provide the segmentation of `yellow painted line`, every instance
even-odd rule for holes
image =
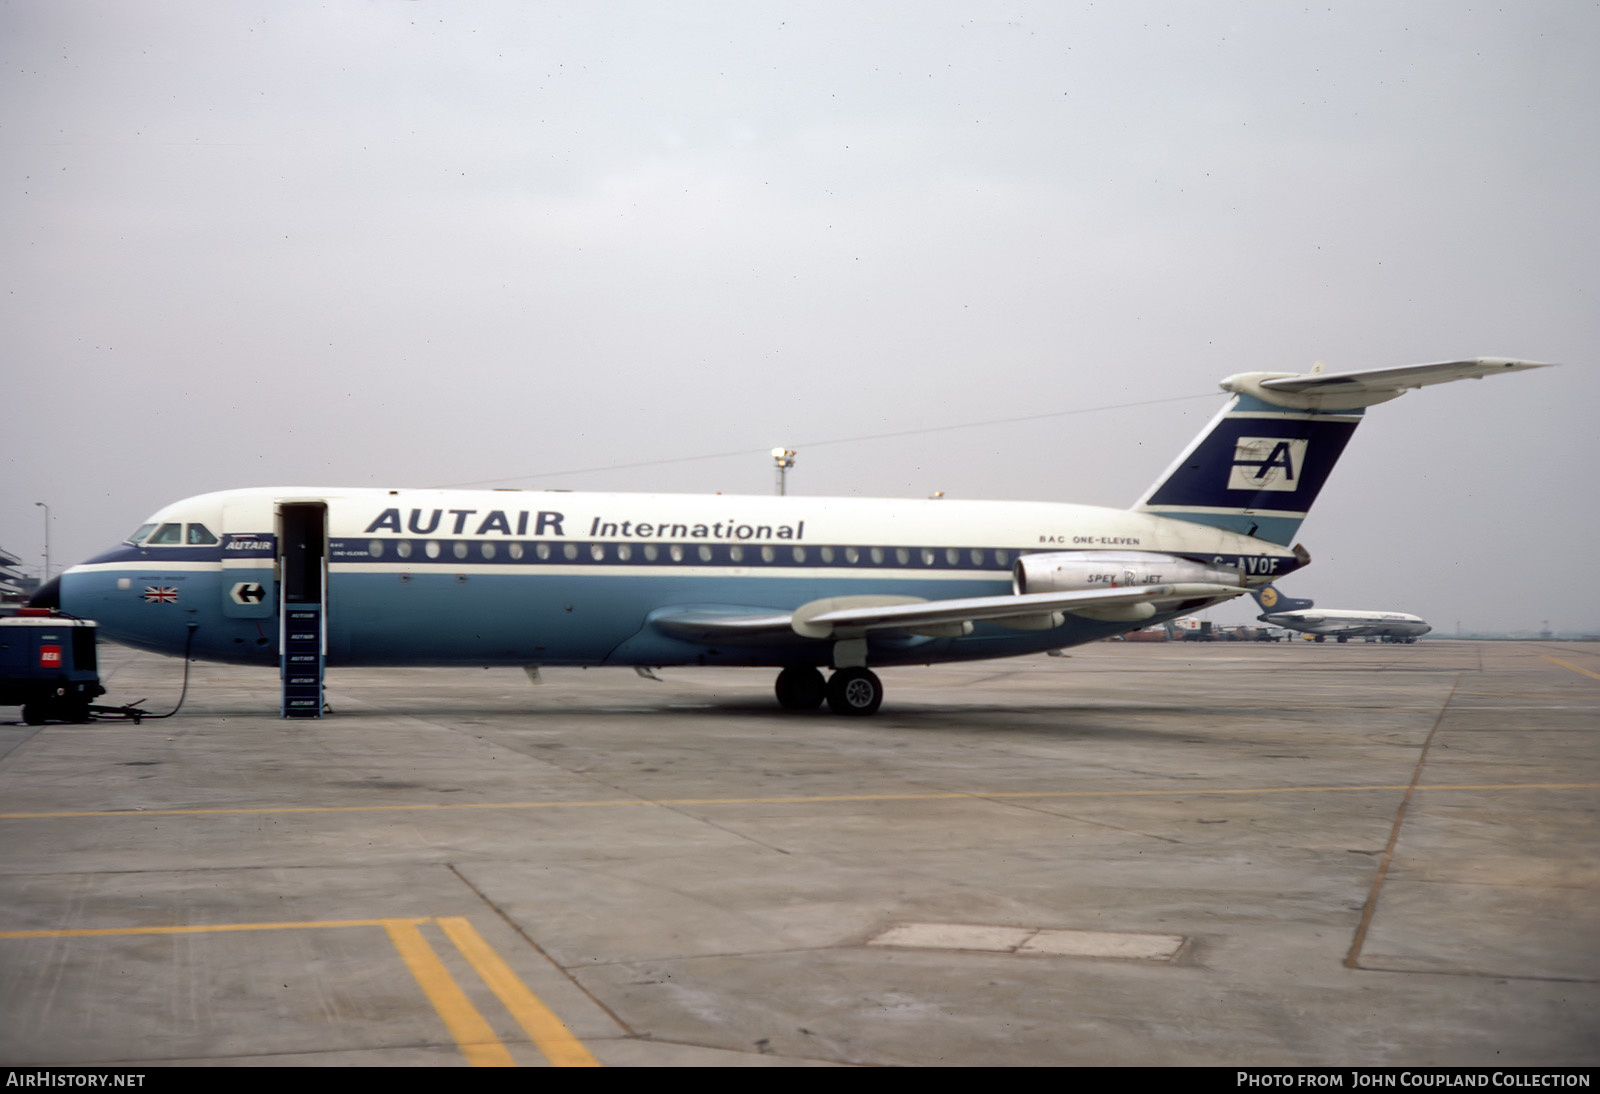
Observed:
[[[562,1067],[600,1067],[599,1062],[544,1003],[523,983],[464,917],[439,917],[436,923],[498,997],[553,1066]]]
[[[146,809],[34,813],[0,813],[0,820],[93,817],[203,816],[216,815],[307,814],[364,813],[376,812],[546,808],[569,806],[576,807],[627,806],[664,804],[645,799],[623,799],[625,800],[475,803],[401,804],[362,806],[255,807],[196,809]]]
[[[1600,681],[1600,674],[1578,666],[1557,658],[1544,654],[1540,654],[1542,658],[1557,665]]]
[[[96,928],[0,932],[0,939],[86,937],[126,935],[163,935],[249,931],[388,926],[397,923],[423,924],[429,921],[425,917],[413,920],[391,919],[379,919],[202,925],[129,927],[123,928]]]
[[[509,1053],[443,965],[418,928],[431,922],[436,923],[503,1003],[549,1061],[556,1066],[602,1066],[561,1021],[520,979],[464,917],[424,917],[97,928],[0,931],[0,940],[191,934],[360,927],[382,927],[473,1066],[516,1066]]]
[[[1070,799],[1132,797],[1185,797],[1199,795],[1231,795],[1406,790],[1408,784],[1377,784],[1367,785],[1309,786],[1204,789],[1189,787],[1149,790],[1065,791],[987,791],[763,797],[551,801],[523,802],[375,805],[359,807],[271,807],[157,810],[123,810],[0,814],[0,820],[18,820],[293,814],[542,809],[618,807],[673,807],[764,804],[787,805],[919,801],[1027,799]],[[1499,784],[1444,784],[1417,788],[1421,790],[1551,790],[1600,788],[1600,783]]]
[[[472,1066],[515,1067],[511,1054],[495,1035],[488,1023],[462,991],[426,940],[414,920],[387,920],[383,924],[392,942]]]
[[[1502,697],[1529,699],[1562,700],[1568,702],[1587,700],[1593,702],[1600,702],[1600,699],[1581,693],[1510,693],[1477,691],[1459,692],[1457,698]]]

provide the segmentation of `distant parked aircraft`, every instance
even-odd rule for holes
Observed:
[[[1251,592],[1264,613],[1257,620],[1277,626],[1314,635],[1317,642],[1332,636],[1342,643],[1353,637],[1377,638],[1385,642],[1414,643],[1418,637],[1430,631],[1431,626],[1415,615],[1390,611],[1313,609],[1313,600],[1283,597],[1273,585]]]

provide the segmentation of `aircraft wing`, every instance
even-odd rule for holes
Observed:
[[[1338,373],[1318,373],[1262,380],[1261,385],[1264,389],[1294,394],[1340,394],[1354,392],[1394,392],[1467,378],[1480,379],[1489,375],[1550,366],[1545,363],[1501,358],[1480,358],[1467,360]]]
[[[792,613],[782,610],[730,605],[686,605],[661,609],[651,613],[648,619],[651,626],[674,637],[695,641],[721,642],[758,640],[793,635],[791,624]]]
[[[1042,630],[1060,624],[1059,613],[1075,613],[1110,621],[1139,622],[1167,608],[1187,601],[1223,599],[1245,593],[1242,587],[1207,583],[1178,583],[1159,585],[927,601],[903,596],[842,597],[816,601],[790,612],[732,606],[698,605],[665,609],[651,614],[650,623],[664,632],[693,641],[727,641],[777,639],[786,634],[815,639],[858,637],[872,630],[893,630],[938,636],[955,636],[977,621],[991,621]]]
[[[1243,588],[1205,583],[1184,583],[1111,589],[996,596],[856,607],[847,606],[810,614],[796,612],[796,630],[802,633],[825,628],[828,634],[807,635],[820,638],[834,634],[889,628],[914,631],[934,626],[969,622],[1026,619],[1061,612],[1113,614],[1114,610],[1148,604],[1158,611],[1162,604],[1176,604],[1186,600],[1223,598],[1246,592]]]

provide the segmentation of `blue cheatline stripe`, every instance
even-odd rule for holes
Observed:
[[[84,560],[83,565],[123,562],[139,562],[147,564],[152,570],[159,570],[162,565],[169,562],[213,562],[232,557],[264,557],[269,565],[273,560],[273,554],[244,556],[224,551],[217,545],[193,546],[165,546],[146,548],[120,545]]]
[[[459,564],[517,567],[561,566],[610,567],[649,566],[715,566],[759,569],[828,568],[847,570],[899,569],[958,570],[991,574],[1008,572],[1014,558],[1038,549],[955,547],[877,547],[850,545],[762,545],[669,541],[648,543],[582,540],[380,539],[347,537],[329,540],[329,562],[343,564],[381,563],[444,568]]]
[[[506,541],[475,539],[411,540],[374,540],[365,537],[329,540],[329,561],[356,573],[370,564],[403,565],[407,570],[447,572],[463,566],[533,572],[548,566],[612,571],[633,568],[731,568],[778,573],[789,571],[922,571],[931,576],[956,571],[989,580],[1009,576],[1014,560],[1029,554],[1150,550],[1135,543],[1125,547],[1056,545],[1030,548],[869,547],[833,545],[773,546],[770,561],[758,546],[697,542],[655,543],[579,540]],[[211,547],[147,550],[124,546],[87,561],[84,566],[136,561],[158,575],[168,563],[254,563],[226,571],[244,581],[255,570],[270,569],[275,559],[259,554],[234,554]],[[1154,514],[1272,539],[1267,529],[1296,528],[1301,518],[1256,514],[1236,521],[1234,512],[1168,511],[1153,505]],[[1205,561],[1214,557],[1213,552],[1161,552]],[[680,548],[682,557],[673,558],[672,548]],[[426,549],[430,542],[437,548],[431,556]],[[372,552],[373,543],[382,544],[378,554]]]

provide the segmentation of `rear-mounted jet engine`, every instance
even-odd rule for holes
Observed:
[[[1129,551],[1040,552],[1020,557],[1013,566],[1013,589],[1017,595],[1190,583],[1236,586],[1243,582],[1239,569],[1221,568],[1162,553]],[[1155,616],[1156,606],[1144,602],[1125,605],[1080,609],[1071,613],[1106,622],[1139,622]]]

